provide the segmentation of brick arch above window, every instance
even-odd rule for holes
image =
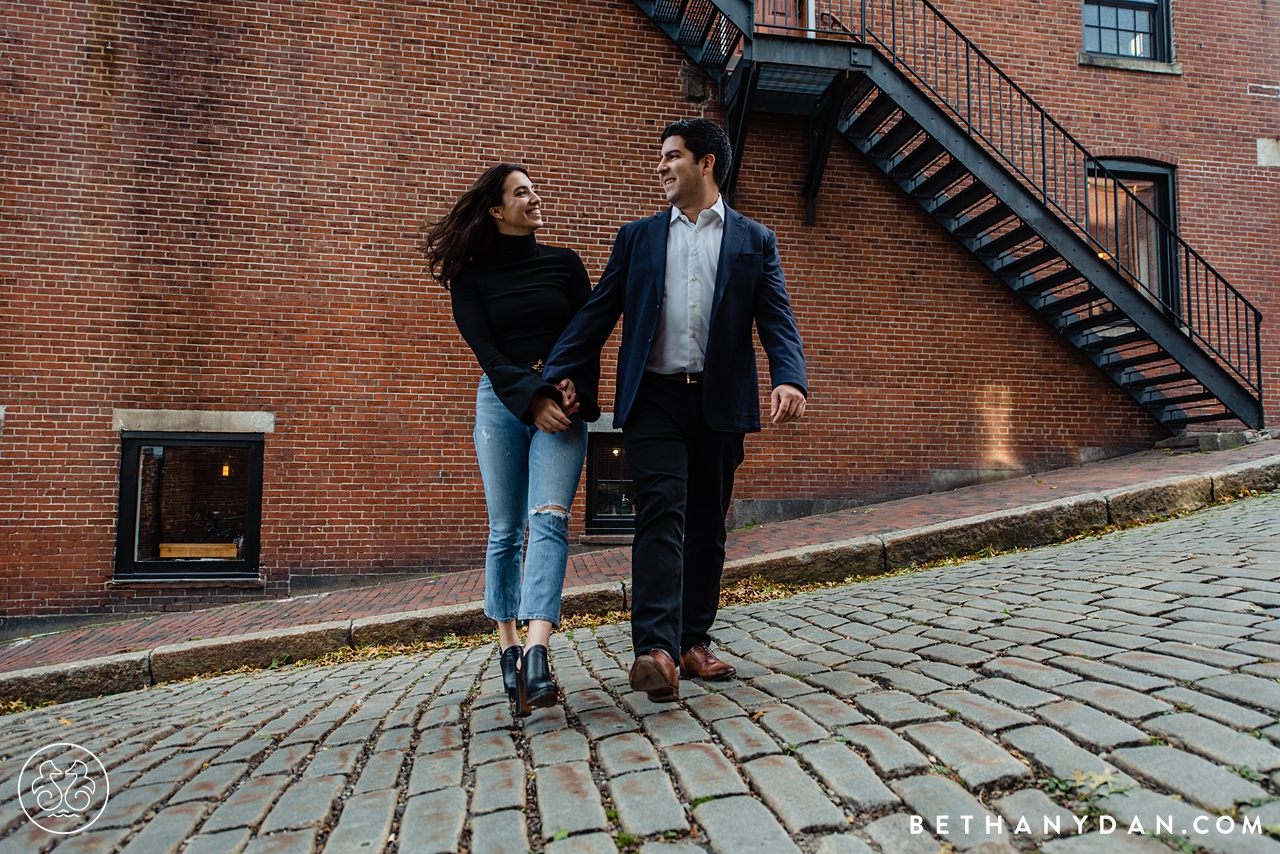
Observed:
[[[1177,168],[1179,164],[1179,159],[1177,155],[1170,152],[1144,148],[1126,147],[1092,146],[1089,151],[1100,160],[1128,160],[1143,161],[1171,168]]]

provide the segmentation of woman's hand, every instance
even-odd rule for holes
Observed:
[[[561,408],[565,415],[571,415],[577,412],[580,408],[580,404],[577,399],[576,391],[576,387],[571,379],[565,378],[560,381],[555,387],[560,390],[562,398]]]
[[[551,397],[539,394],[534,396],[530,404],[534,425],[543,432],[551,434],[562,432],[568,429],[571,425],[568,415],[562,410],[560,402]]]

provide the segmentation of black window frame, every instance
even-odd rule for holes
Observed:
[[[595,497],[599,482],[596,459],[598,449],[620,448],[625,455],[622,432],[608,431],[591,431],[588,435],[588,442],[586,472],[586,493],[584,499],[584,534],[588,536],[617,536],[634,534],[635,526],[635,515],[597,515]]]
[[[1158,248],[1160,266],[1159,297],[1173,314],[1177,315],[1181,309],[1180,272],[1176,247],[1172,237],[1178,232],[1177,217],[1178,209],[1177,198],[1176,167],[1148,159],[1112,158],[1098,158],[1097,163],[1123,184],[1129,179],[1144,180],[1154,179],[1156,203],[1153,211],[1170,229],[1166,246]],[[1102,174],[1091,168],[1090,177]]]
[[[114,577],[116,582],[157,581],[187,582],[221,580],[259,580],[264,439],[263,433],[199,433],[140,431],[123,431],[121,435],[121,461],[116,555]],[[143,445],[246,448],[249,453],[248,488],[245,535],[240,558],[233,560],[158,560],[136,561],[139,456]]]
[[[1091,56],[1096,56],[1140,61],[1168,63],[1173,61],[1173,50],[1171,30],[1171,5],[1169,0],[1081,0],[1081,37],[1082,51]],[[1100,50],[1090,50],[1088,46],[1086,6],[1107,7],[1152,12],[1152,54],[1149,58],[1120,53],[1110,53]]]

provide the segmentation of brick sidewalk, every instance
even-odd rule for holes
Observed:
[[[942,493],[923,495],[845,511],[767,525],[731,534],[727,545],[728,560],[764,555],[800,547],[890,532],[1178,476],[1195,475],[1280,453],[1280,443],[1263,442],[1229,451],[1184,454],[1150,451],[1102,462]],[[11,643],[0,649],[0,672],[99,657],[186,641],[395,613],[481,600],[484,572],[476,570],[427,579],[290,599],[264,601],[84,628]],[[565,589],[612,581],[629,581],[630,559],[628,547],[573,556],[566,575]]]

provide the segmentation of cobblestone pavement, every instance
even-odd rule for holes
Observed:
[[[1280,843],[1260,829],[1280,820],[1280,564],[1280,496],[1271,494],[1119,534],[724,610],[713,633],[741,678],[725,684],[682,683],[680,704],[660,707],[627,690],[628,626],[610,625],[554,638],[553,661],[566,701],[519,723],[509,715],[492,646],[321,667],[306,665],[164,685],[143,692],[55,706],[0,719],[0,852],[280,852],[502,852],[690,854],[696,851],[922,854],[942,850],[1069,853],[1150,851],[1280,852]],[[109,767],[112,793],[99,819],[84,833],[59,838],[27,822],[18,800],[16,777],[33,751],[56,740],[84,745]]]
[[[1268,441],[1216,453],[1175,453],[1148,451],[1086,465],[944,492],[910,497],[855,509],[765,525],[729,534],[727,549],[730,560],[916,527],[1182,475],[1195,475],[1280,454],[1280,443]],[[481,600],[484,570],[442,574],[438,577],[282,600],[253,602],[138,620],[121,614],[122,622],[57,633],[0,646],[0,672],[86,659],[185,641],[386,614]],[[566,588],[630,579],[630,548],[617,548],[572,556],[566,574]]]

